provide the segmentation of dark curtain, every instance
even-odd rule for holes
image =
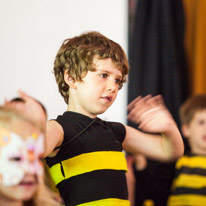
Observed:
[[[139,95],[155,94],[162,94],[165,100],[167,106],[175,118],[179,125],[178,114],[178,110],[180,105],[188,95],[188,79],[183,42],[184,36],[184,23],[183,6],[181,0],[138,0],[136,6],[135,19],[133,31],[129,44],[129,58],[130,68],[128,98],[129,102]]]
[[[172,114],[179,127],[180,125],[178,111],[180,105],[188,96],[189,92],[188,85],[187,67],[185,57],[183,39],[184,41],[184,17],[182,1],[180,0],[137,0],[136,7],[134,25],[130,36],[129,45],[129,58],[130,70],[128,88],[128,103],[139,95],[153,94],[152,95],[162,94],[166,105]],[[155,206],[165,206],[167,197],[169,193],[171,183],[173,176],[173,164],[166,164],[150,160],[148,160],[148,166],[144,173],[139,174],[136,170],[136,179],[140,174],[141,180],[137,186],[138,196],[136,205],[143,205],[144,199],[153,199],[155,203]],[[128,122],[129,125],[135,127],[131,122]],[[153,178],[156,178],[155,182]],[[154,188],[159,188],[158,190]]]

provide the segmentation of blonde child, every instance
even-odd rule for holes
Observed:
[[[177,161],[176,166],[176,172],[173,183],[172,187],[171,194],[168,200],[168,206],[206,206],[206,93],[201,95],[195,95],[190,97],[184,102],[180,108],[180,116],[182,133],[187,140],[190,148],[190,152],[186,154]]]
[[[57,53],[54,65],[54,74],[58,85],[59,91],[68,107],[64,114],[58,116],[56,120],[48,121],[46,132],[46,160],[53,178],[57,187],[67,206],[81,205],[82,206],[96,206],[109,205],[126,206],[130,204],[128,200],[126,177],[127,166],[124,154],[122,150],[132,153],[141,153],[149,157],[163,161],[170,161],[180,157],[183,153],[183,145],[182,138],[176,124],[165,106],[161,96],[155,96],[139,97],[132,102],[128,108],[129,111],[128,118],[132,121],[139,124],[140,129],[153,134],[147,134],[138,130],[120,123],[101,120],[98,115],[104,113],[112,104],[115,100],[119,91],[126,80],[128,73],[128,63],[126,55],[120,45],[101,34],[97,32],[87,32],[73,38],[65,40]],[[20,91],[20,97],[24,99],[27,105],[30,110],[36,110],[37,108],[31,97]],[[40,106],[38,112],[33,112],[34,115],[40,115]]]
[[[55,200],[56,200],[60,203],[62,202],[61,198],[59,194],[59,193],[56,188],[49,172],[49,169],[44,159],[43,163],[44,169],[44,181],[47,187],[51,190],[50,192]],[[28,115],[32,118],[30,114],[30,110],[27,111],[27,107],[25,105],[25,101],[21,98],[17,97],[7,101],[9,100],[5,100],[4,105],[10,108],[12,108],[20,112]],[[48,120],[47,119],[47,111],[45,107],[41,102],[36,99],[32,99],[35,101],[36,101],[37,105],[39,104],[41,107],[44,113],[42,120],[44,123],[44,119]]]
[[[42,126],[32,119],[10,108],[6,107],[0,107],[0,205],[5,206],[55,206],[59,205],[53,198],[50,192],[43,183],[43,164],[42,164],[44,148],[44,130]]]

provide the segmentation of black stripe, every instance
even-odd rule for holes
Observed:
[[[182,195],[189,194],[204,195],[206,195],[206,187],[200,188],[201,189],[189,188],[181,187],[177,187],[174,192],[171,193],[174,195],[180,195],[184,194]]]
[[[54,151],[61,148],[66,146],[72,141],[77,138],[87,130],[96,120],[97,119],[93,119],[88,125],[73,137],[70,139],[66,141],[66,142],[59,146],[54,149]]]
[[[127,186],[125,174],[125,171],[103,170],[100,171],[96,171],[73,177],[66,180],[65,180],[57,185],[57,186],[61,192],[61,196],[62,196],[66,204],[64,205],[74,206],[79,204],[97,200],[108,198],[113,198],[128,199]]]
[[[181,168],[176,170],[176,176],[179,176],[181,174],[186,174],[199,175],[205,177],[206,177],[206,170],[201,168],[193,168],[184,166],[182,167]]]

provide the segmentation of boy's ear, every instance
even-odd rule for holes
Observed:
[[[188,125],[184,124],[181,126],[181,129],[182,133],[185,138],[189,138],[190,134],[190,130]]]
[[[75,82],[73,78],[69,76],[67,71],[66,70],[64,74],[64,78],[65,82],[70,86],[68,87],[75,89],[76,87]]]

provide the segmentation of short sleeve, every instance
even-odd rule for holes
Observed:
[[[126,133],[126,130],[124,125],[120,123],[116,122],[108,122],[109,127],[112,129],[115,134],[115,137],[116,135],[118,141],[121,143],[124,141]]]

